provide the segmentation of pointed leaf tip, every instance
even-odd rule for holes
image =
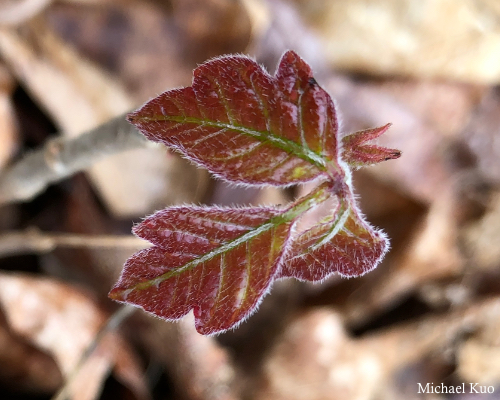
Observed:
[[[383,147],[375,145],[364,144],[379,137],[387,131],[392,124],[388,124],[377,128],[364,130],[347,135],[342,139],[342,159],[353,167],[359,167],[366,166],[401,157],[401,152],[400,150]]]
[[[340,169],[338,164],[337,119],[333,103],[329,95],[313,80],[311,68],[295,53],[289,50],[282,58],[274,78],[253,60],[242,56],[228,56],[208,61],[195,69],[192,87],[167,91],[145,104],[142,108],[128,116],[128,120],[136,126],[150,140],[160,142],[180,152],[187,158],[204,167],[217,176],[230,181],[253,185],[273,185],[282,186],[309,181],[321,176],[327,177],[328,163]]]
[[[134,228],[135,234],[150,241],[156,246],[138,252],[128,259],[119,280],[108,295],[115,300],[136,305],[163,319],[174,320],[182,317],[193,309],[198,332],[204,334],[220,333],[237,325],[254,311],[274,280],[279,268],[284,250],[287,246],[292,220],[275,220],[281,213],[271,208],[227,209],[202,207],[173,207],[159,212],[149,217]]]
[[[120,278],[109,294],[110,298],[135,305],[166,320],[175,320],[193,310],[196,329],[203,334],[214,334],[233,328],[255,311],[276,278],[289,277],[318,282],[335,272],[347,277],[360,276],[376,267],[390,245],[384,233],[371,227],[358,210],[350,182],[350,169],[400,157],[401,151],[366,143],[385,133],[391,124],[339,137],[336,111],[332,100],[316,81],[308,64],[293,51],[287,51],[279,63],[275,76],[271,76],[254,61],[245,56],[227,56],[208,61],[195,69],[192,87],[169,90],[126,117],[149,139],[165,144],[219,177],[233,182],[259,186],[267,185],[286,186],[319,178],[322,182],[310,193],[283,210],[264,208],[171,207],[146,218],[132,229],[136,235],[151,242],[154,246],[138,252],[127,260]],[[290,238],[295,223],[305,213],[333,196],[338,200],[337,210],[311,228]]]

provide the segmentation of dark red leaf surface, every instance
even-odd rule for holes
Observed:
[[[252,59],[241,56],[230,56],[209,61],[195,69],[192,87],[168,91],[157,97],[129,116],[129,120],[139,128],[148,139],[166,144],[218,176],[231,181],[257,185],[265,184],[284,185],[308,181],[322,175],[327,176],[328,169],[340,170],[338,163],[337,120],[333,103],[328,93],[321,88],[313,78],[311,69],[296,53],[289,51],[282,58],[275,77],[271,76]]]
[[[161,211],[146,219],[133,230],[137,235],[151,242],[157,246],[136,253],[126,262],[122,275],[110,294],[113,299],[140,306],[145,310],[165,319],[172,320],[180,318],[193,309],[196,320],[196,328],[200,333],[209,334],[220,332],[235,326],[252,312],[268,290],[277,272],[288,239],[292,221],[273,220],[282,213],[272,209],[231,209],[179,207]]]
[[[378,128],[370,129],[353,133],[342,138],[343,151],[342,152],[342,159],[353,167],[359,167],[371,165],[392,159],[397,159],[402,155],[400,150],[387,148],[375,145],[366,144],[366,142],[373,140],[379,137],[392,125],[388,124]]]
[[[350,277],[361,275],[371,270],[381,261],[390,244],[382,231],[375,230],[364,220],[355,203],[349,168],[364,166],[400,156],[399,151],[366,143],[382,135],[390,125],[344,136],[340,147],[336,113],[330,96],[317,84],[308,65],[295,52],[289,51],[282,58],[275,76],[271,76],[252,60],[242,56],[229,56],[208,61],[195,69],[192,87],[167,91],[128,117],[149,139],[166,144],[216,175],[230,181],[252,185],[273,185],[284,186],[321,178],[313,191],[284,209],[262,208],[231,209],[227,208],[174,207],[155,213],[133,229],[135,234],[151,242],[154,247],[136,253],[126,262],[122,275],[110,294],[110,298],[138,306],[164,319],[175,320],[194,310],[197,331],[204,334],[218,333],[236,326],[255,310],[275,279],[289,277],[317,282],[335,273]],[[301,216],[332,198],[337,198],[337,209],[315,225],[290,239],[292,229]]]
[[[346,277],[360,276],[376,267],[388,250],[389,243],[384,233],[371,227],[367,222],[356,214],[356,209],[352,205],[347,208],[338,209],[334,215],[302,233],[292,242],[284,264],[280,272],[280,277],[294,277],[298,279],[316,282],[323,280],[334,273],[338,273]]]

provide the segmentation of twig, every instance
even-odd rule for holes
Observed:
[[[147,142],[137,129],[125,120],[125,116],[121,115],[100,126],[73,139],[60,137],[48,141],[44,147],[27,154],[20,160],[5,171],[0,177],[0,205],[17,201],[28,201],[44,190],[49,184],[58,181],[86,168],[107,156],[128,150],[146,146]]]
[[[50,400],[65,400],[70,398],[70,387],[89,358],[105,336],[107,334],[112,331],[117,329],[129,316],[133,314],[136,308],[127,305],[123,305],[118,310],[113,313],[107,321],[96,334],[93,340],[81,356],[77,364],[68,376],[67,376],[63,385]]]
[[[58,247],[80,247],[103,248],[121,248],[140,249],[150,246],[147,242],[131,235],[83,235],[63,233],[44,233],[34,229],[25,230],[27,231],[4,233],[0,235],[0,257],[4,257],[18,254],[35,253],[44,253],[49,252]]]

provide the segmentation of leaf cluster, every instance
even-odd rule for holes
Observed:
[[[110,293],[110,298],[138,306],[166,320],[179,319],[193,309],[196,328],[201,334],[216,334],[236,326],[253,312],[276,279],[288,277],[317,282],[335,273],[348,277],[360,276],[376,267],[388,249],[389,243],[383,232],[372,227],[365,221],[356,204],[351,181],[351,169],[400,157],[399,151],[367,143],[385,133],[389,125],[340,137],[336,111],[331,96],[315,81],[310,67],[292,50],[282,56],[275,76],[270,75],[254,61],[245,56],[227,56],[209,61],[194,69],[193,86],[167,91],[127,117],[148,139],[162,143],[220,178],[238,184],[257,186],[273,185],[281,187],[313,181],[318,184],[309,194],[284,207],[229,208],[184,206],[167,208],[148,217],[134,228],[134,233],[152,243],[153,247],[138,252],[128,259],[120,278]],[[308,229],[297,232],[297,223],[305,213],[333,198],[337,199],[330,214]]]

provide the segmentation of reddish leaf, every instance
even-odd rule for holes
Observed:
[[[282,219],[283,212],[268,208],[254,209],[229,209],[180,207],[163,210],[146,219],[134,229],[136,234],[152,242],[156,246],[136,253],[126,262],[122,275],[110,294],[113,299],[133,304],[164,319],[171,320],[180,318],[193,309],[196,320],[196,328],[202,334],[212,334],[226,330],[236,325],[253,312],[271,285],[280,265],[293,220]]]
[[[373,140],[379,137],[392,125],[387,123],[387,125],[377,128],[356,132],[348,135],[342,138],[342,159],[350,165],[350,166],[357,167],[367,166],[392,159],[398,159],[401,155],[401,151],[374,145],[367,145],[366,142]]]
[[[254,61],[244,56],[230,56],[209,61],[195,69],[192,87],[168,91],[146,104],[139,110],[129,115],[129,120],[137,126],[149,139],[163,143],[179,151],[185,156],[218,176],[231,181],[257,185],[267,184],[284,185],[308,181],[319,176],[328,176],[329,171],[341,172],[338,162],[337,120],[333,103],[329,95],[314,80],[310,67],[293,51],[288,51],[282,58],[275,77],[270,76]]]
[[[375,268],[382,259],[389,247],[389,241],[384,233],[371,227],[360,215],[353,200],[349,201],[341,201],[335,213],[311,228],[300,234],[292,242],[279,277],[294,277],[298,279],[317,282],[323,280],[335,272],[347,277],[361,276]]]
[[[269,75],[251,59],[241,56],[229,56],[204,63],[195,70],[192,87],[165,92],[130,115],[129,119],[151,140],[164,143],[218,176],[231,181],[254,185],[288,185],[321,178],[322,184],[284,210],[265,208],[231,209],[180,207],[165,209],[146,219],[134,229],[135,234],[152,242],[155,247],[136,253],[126,262],[122,276],[109,295],[114,299],[136,305],[167,320],[178,319],[193,309],[198,332],[206,334],[216,333],[232,328],[253,312],[275,279],[279,277],[295,277],[303,280],[320,281],[336,271],[345,276],[358,276],[374,268],[388,249],[388,241],[383,233],[372,228],[361,216],[354,201],[349,166],[357,167],[399,157],[400,151],[364,144],[381,135],[389,126],[355,133],[342,138],[342,162],[339,153],[337,120],[333,103],[329,96],[314,80],[310,67],[290,50],[282,58],[275,77]],[[298,217],[334,196],[338,198],[338,208],[332,215],[290,241],[290,232]]]

